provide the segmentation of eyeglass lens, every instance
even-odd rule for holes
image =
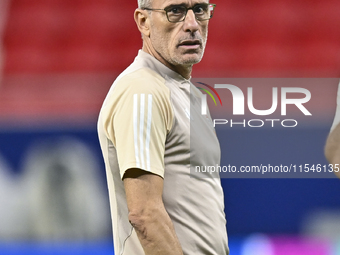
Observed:
[[[170,6],[167,8],[165,8],[166,13],[168,18],[170,22],[176,22],[183,21],[186,15],[188,10],[185,6],[181,5],[176,5],[178,6]],[[209,19],[212,15],[213,11],[213,5],[207,4],[198,4],[191,8],[193,11],[197,20],[205,20]]]

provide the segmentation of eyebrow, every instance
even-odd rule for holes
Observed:
[[[183,6],[190,7],[187,3],[183,2],[181,3],[175,4],[171,4],[164,7],[165,8],[176,6]],[[195,3],[193,6],[204,4],[210,5],[208,4],[210,3],[202,2],[198,2],[200,3]]]

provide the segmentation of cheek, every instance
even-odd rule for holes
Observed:
[[[203,38],[204,36],[206,39],[208,31],[208,26],[204,26],[204,28],[203,26],[201,32],[202,30],[201,34]]]
[[[173,32],[169,33],[169,43],[173,50],[175,50],[176,49],[178,44],[180,40],[181,39],[182,39],[187,36],[181,36],[181,32],[176,30],[177,31],[171,31]]]

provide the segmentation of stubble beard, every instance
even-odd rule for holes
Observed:
[[[179,65],[187,66],[191,66],[198,63],[202,60],[204,53],[206,45],[207,39],[207,29],[203,35],[198,34],[198,35],[193,33],[188,36],[182,37],[184,38],[179,38],[177,43],[178,43],[176,47],[177,53],[175,50],[173,61]],[[185,40],[197,40],[200,42],[200,46],[198,50],[187,50],[184,52],[180,52],[180,49],[179,44]],[[193,56],[189,56],[187,55],[192,55]]]
[[[156,50],[161,57],[170,64],[174,66],[178,66],[191,67],[195,64],[199,63],[202,59],[204,54],[206,42],[206,39],[202,39],[202,43],[200,48],[197,52],[193,51],[181,52],[180,51],[178,47],[172,50],[167,48],[166,44],[161,44],[161,45],[158,50],[156,48]],[[193,56],[188,56],[191,55]]]

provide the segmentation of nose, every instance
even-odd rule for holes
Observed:
[[[199,29],[199,25],[197,21],[194,13],[193,10],[189,9],[187,13],[184,22],[184,30],[187,31],[194,32],[198,30]]]

